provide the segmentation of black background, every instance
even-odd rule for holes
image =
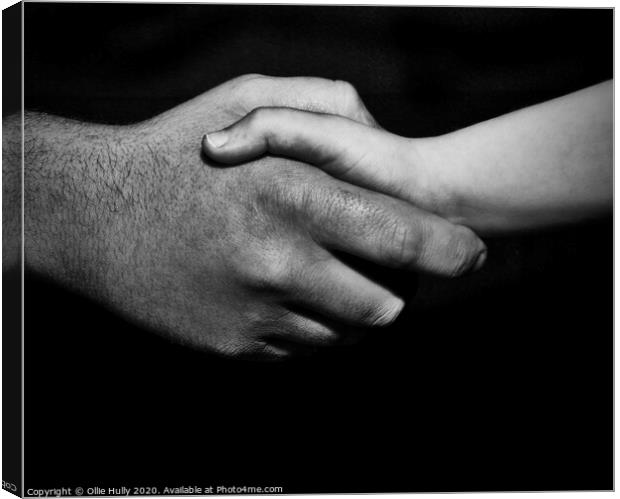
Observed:
[[[278,364],[232,362],[176,346],[149,332],[136,329],[109,312],[30,273],[25,284],[26,397],[25,488],[211,485],[283,486],[285,492],[368,492],[485,490],[612,489],[612,218],[577,228],[489,241],[489,264],[479,274],[454,281],[421,278],[419,293],[397,325],[352,348],[331,350],[311,358]],[[25,4],[25,107],[92,121],[123,123],[146,119],[237,75],[253,72],[275,75],[309,75],[348,80],[355,84],[374,116],[389,130],[412,137],[442,133],[611,78],[613,14],[612,10],[154,5],[74,5]]]

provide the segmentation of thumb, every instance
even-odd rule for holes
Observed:
[[[402,137],[335,115],[315,113],[286,108],[258,108],[228,128],[203,136],[202,146],[204,153],[212,159],[225,164],[234,164],[247,161],[267,153],[285,156],[315,165],[331,175],[347,182],[398,197],[406,197],[407,187],[413,174],[413,166],[409,158],[409,141]]]

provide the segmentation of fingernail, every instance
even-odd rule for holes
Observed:
[[[215,148],[219,148],[226,144],[229,138],[227,131],[220,131],[205,135],[207,140],[210,145]]]
[[[486,261],[487,255],[487,251],[485,248],[480,254],[478,257],[474,266],[474,271],[478,271],[482,268]]]

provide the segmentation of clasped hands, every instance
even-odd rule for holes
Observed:
[[[130,320],[194,347],[237,358],[277,359],[327,346],[356,341],[363,333],[393,324],[406,301],[389,284],[349,263],[353,257],[412,277],[418,272],[453,278],[482,267],[486,257],[486,246],[469,227],[483,234],[577,221],[606,212],[611,204],[611,82],[607,82],[552,101],[445,136],[413,140],[390,134],[377,125],[350,84],[317,78],[275,78],[249,74],[230,81],[149,120],[126,126],[94,125],[28,112],[25,116],[25,203],[26,265],[110,307]],[[10,137],[2,147],[10,150]]]
[[[147,121],[121,126],[92,124],[29,111],[23,114],[24,134],[22,143],[20,115],[3,120],[3,248],[3,269],[18,263],[21,234],[19,211],[21,186],[21,158],[24,153],[24,254],[26,267],[101,303],[135,323],[200,349],[236,358],[277,359],[331,345],[354,342],[364,333],[393,324],[406,302],[381,272],[369,272],[366,264],[399,273],[406,284],[417,272],[455,278],[483,266],[487,248],[476,234],[499,234],[579,222],[610,213],[613,196],[613,81],[609,81],[438,137],[410,139],[390,134],[377,125],[350,84],[318,78],[276,78],[249,74],[232,80]]]
[[[223,84],[150,120],[127,126],[96,125],[29,113],[25,118],[26,169],[25,173],[26,265],[112,308],[138,325],[158,331],[188,345],[236,358],[277,359],[327,346],[355,341],[366,331],[391,325],[403,310],[405,300],[388,285],[348,264],[346,255],[412,274],[419,271],[452,278],[482,266],[486,245],[469,229],[441,218],[399,191],[399,169],[406,168],[414,150],[408,151],[406,141],[379,129],[350,84],[317,78],[275,78],[249,74]],[[222,129],[236,122],[224,142],[222,133],[201,144],[205,132]]]
[[[350,255],[409,273],[412,288],[416,271],[454,278],[482,266],[486,256],[485,244],[470,230],[432,214],[432,203],[440,202],[437,191],[422,185],[423,177],[408,170],[427,164],[418,161],[413,141],[381,131],[352,86],[344,82],[312,78],[274,78],[249,75],[227,85],[239,85],[232,107],[221,107],[227,125],[238,115],[245,115],[228,129],[202,137],[203,168],[217,185],[225,186],[218,211],[224,222],[219,233],[204,237],[205,246],[213,245],[213,239],[221,240],[219,263],[230,270],[220,288],[213,285],[211,271],[197,287],[198,293],[217,289],[219,295],[204,295],[202,307],[210,310],[208,318],[197,321],[196,339],[223,353],[264,357],[280,357],[322,346],[356,341],[364,330],[389,326],[399,315],[406,303],[388,285],[351,267],[341,255]],[[201,123],[195,131],[214,130],[225,120]],[[235,164],[236,168],[224,169],[223,164]],[[214,92],[226,91],[226,84]]]

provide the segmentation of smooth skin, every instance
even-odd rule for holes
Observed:
[[[170,336],[183,343],[231,357],[275,359],[355,339],[359,329],[386,327],[397,318],[405,303],[390,287],[357,271],[336,254],[354,255],[383,266],[456,277],[481,265],[487,252],[481,240],[470,230],[391,197],[337,180],[316,168],[281,158],[267,157],[230,170],[209,163],[201,153],[200,140],[205,123],[211,129],[226,127],[257,107],[290,106],[316,112],[338,114],[368,125],[375,124],[352,87],[346,83],[312,78],[277,78],[249,75],[228,82],[150,120],[130,126],[104,126],[35,113],[24,115],[25,266],[104,304],[134,322]],[[4,252],[3,267],[9,268],[17,262],[19,219],[15,211],[20,190],[20,118],[5,119],[3,136],[5,221],[3,237],[13,251]]]
[[[373,125],[356,122],[346,117],[279,108],[257,109],[229,128],[209,134],[203,138],[203,151],[211,158],[224,164],[234,164],[270,153],[295,158],[314,165],[339,179],[402,199],[456,223],[464,225],[483,235],[493,235],[573,223],[597,217],[609,212],[612,205],[612,146],[613,128],[612,82],[608,81],[544,103],[536,105],[439,137],[411,139],[391,134]]]

